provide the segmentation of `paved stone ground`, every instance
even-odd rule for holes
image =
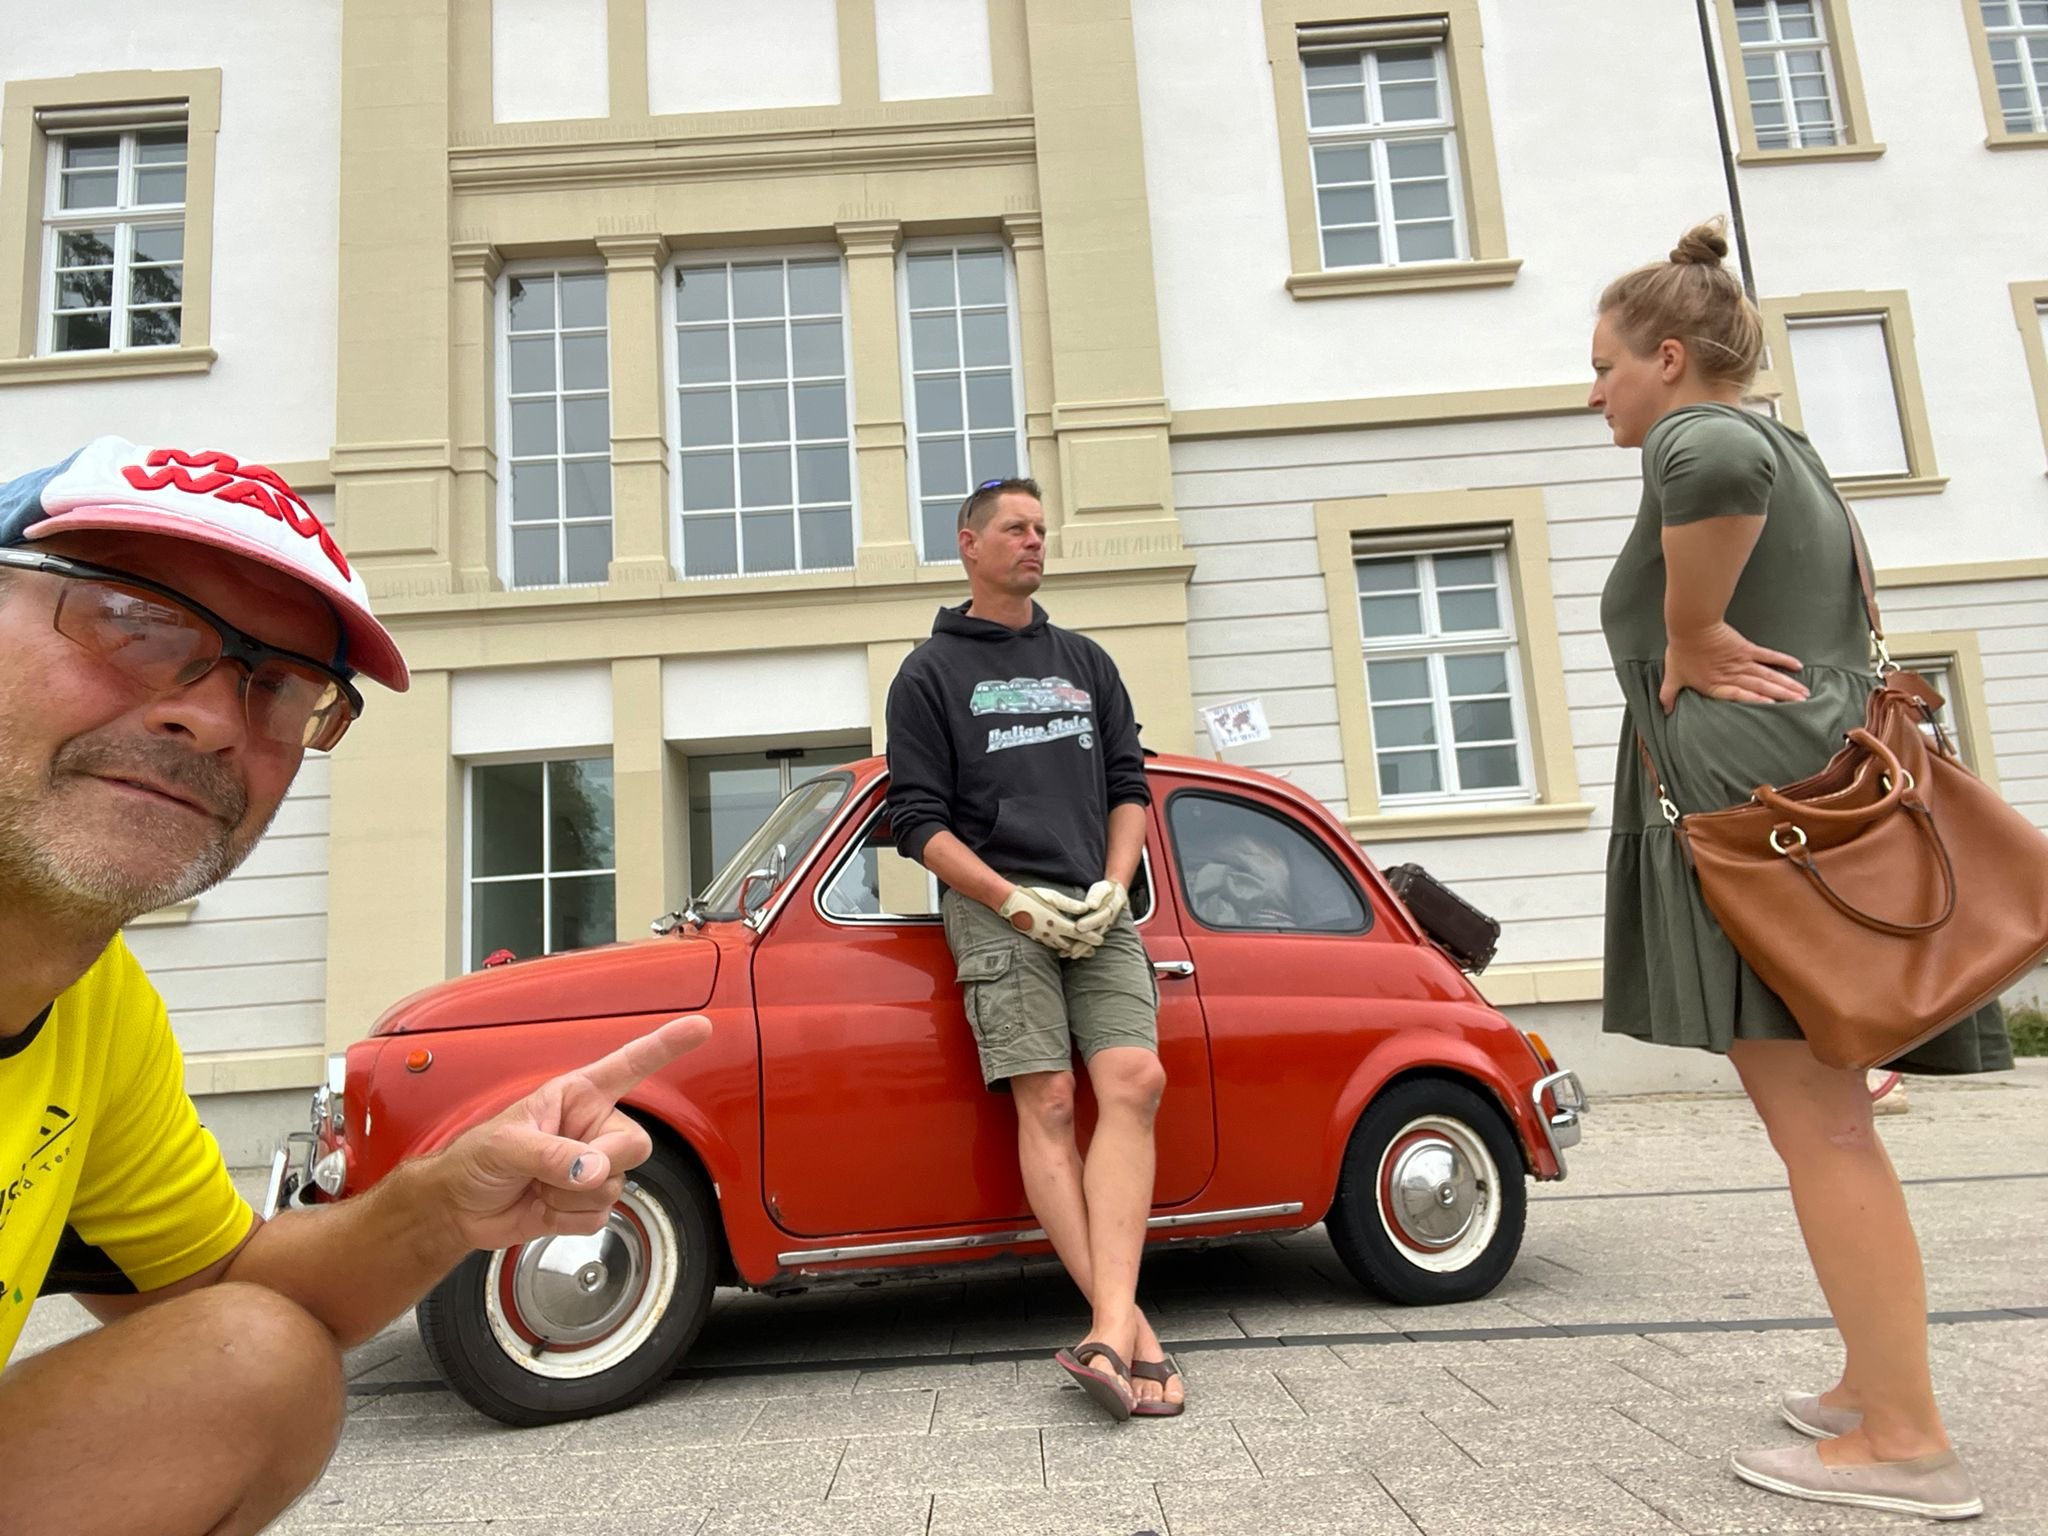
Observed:
[[[1780,1388],[1826,1386],[1840,1363],[1769,1146],[1741,1099],[1668,1097],[1599,1104],[1566,1183],[1534,1189],[1523,1256],[1494,1296],[1453,1309],[1375,1307],[1352,1284],[1318,1233],[1151,1260],[1143,1298],[1185,1365],[1191,1406],[1182,1419],[1111,1425],[1062,1382],[1046,1355],[1080,1336],[1078,1298],[1055,1270],[781,1299],[723,1292],[688,1369],[645,1406],[602,1420],[519,1432],[482,1419],[438,1385],[408,1318],[351,1356],[352,1420],[326,1479],[276,1529],[437,1536],[488,1531],[526,1536],[783,1536],[1130,1535],[1556,1536],[1560,1533],[1870,1533],[1920,1522],[1779,1499],[1736,1484],[1724,1465],[1732,1447],[1792,1442],[1773,1409]],[[1986,1488],[1985,1536],[2048,1532],[2048,1247],[2048,1061],[2009,1075],[1913,1086],[1910,1114],[1880,1122],[1909,1190],[1930,1265],[1935,1374],[1954,1434]],[[76,1331],[81,1315],[59,1301],[31,1319],[31,1349]]]

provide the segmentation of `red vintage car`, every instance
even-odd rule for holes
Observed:
[[[451,1387],[488,1415],[525,1425],[619,1409],[667,1377],[690,1348],[718,1284],[780,1292],[1049,1252],[1021,1189],[1011,1098],[983,1087],[929,875],[894,851],[883,801],[885,763],[875,758],[799,785],[705,892],[646,940],[492,967],[416,994],[390,1009],[317,1091],[297,1200],[353,1194],[543,1082],[684,1011],[711,1017],[712,1039],[629,1096],[655,1143],[603,1233],[471,1255],[418,1307],[423,1340]],[[1524,1232],[1525,1178],[1559,1179],[1585,1103],[1576,1077],[1484,1000],[1325,807],[1281,779],[1208,761],[1154,755],[1149,839],[1132,906],[1158,981],[1160,1054],[1170,1083],[1159,1115],[1152,1243],[1190,1243],[1325,1224],[1338,1256],[1368,1291],[1400,1303],[1442,1303],[1483,1296],[1509,1271]],[[1083,1077],[1079,1122],[1093,1123]]]

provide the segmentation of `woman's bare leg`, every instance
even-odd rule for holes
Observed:
[[[1950,1447],[1933,1396],[1928,1355],[1925,1284],[1919,1249],[1896,1171],[1875,1132],[1864,1073],[1820,1064],[1803,1041],[1736,1041],[1729,1056],[1788,1171],[1793,1201],[1813,1268],[1847,1350],[1843,1380],[1826,1400],[1862,1411],[1862,1426],[1819,1447],[1823,1461],[1837,1465],[1913,1459]]]

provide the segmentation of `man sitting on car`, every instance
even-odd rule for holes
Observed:
[[[0,1079],[0,1363],[6,1360],[39,1293],[74,1291],[106,1327],[26,1359],[0,1376],[0,1523],[9,1532],[258,1532],[318,1477],[338,1438],[345,1409],[341,1351],[379,1331],[473,1249],[498,1249],[549,1233],[598,1231],[650,1139],[614,1106],[622,1093],[707,1037],[704,1019],[676,1020],[588,1068],[561,1078],[354,1200],[261,1222],[238,1193],[189,1096],[164,1005],[118,933],[137,914],[194,897],[234,871],[270,824],[308,749],[331,750],[363,709],[357,674],[403,691],[408,672],[392,637],[372,615],[364,584],[308,505],[273,471],[217,453],[145,448],[105,436],[55,466],[0,484]]]
[[[1177,1415],[1183,1408],[1180,1375],[1136,1304],[1137,1279],[1154,1181],[1153,1123],[1166,1079],[1157,1055],[1156,992],[1150,962],[1130,917],[1128,892],[1145,844],[1149,795],[1133,709],[1113,661],[1094,641],[1052,625],[1032,597],[1042,582],[1046,523],[1037,485],[1026,478],[983,483],[958,513],[958,546],[973,595],[960,609],[940,609],[930,638],[907,658],[888,695],[889,812],[897,849],[926,866],[944,886],[943,916],[987,1084],[1010,1086],[1016,1101],[1023,1182],[1032,1209],[1094,1313],[1086,1340],[1055,1358],[1114,1417]],[[1075,1142],[1073,1053],[1080,1051],[1099,1110],[1085,1165]]]

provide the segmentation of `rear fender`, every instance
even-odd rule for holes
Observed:
[[[1372,1101],[1397,1077],[1419,1075],[1452,1076],[1483,1092],[1501,1110],[1522,1151],[1526,1171],[1541,1179],[1557,1178],[1559,1170],[1524,1093],[1505,1077],[1497,1060],[1459,1033],[1451,1030],[1413,1030],[1391,1035],[1362,1059],[1341,1092],[1326,1135],[1317,1193],[1321,1209],[1327,1211],[1335,1194],[1343,1159],[1356,1125]]]

